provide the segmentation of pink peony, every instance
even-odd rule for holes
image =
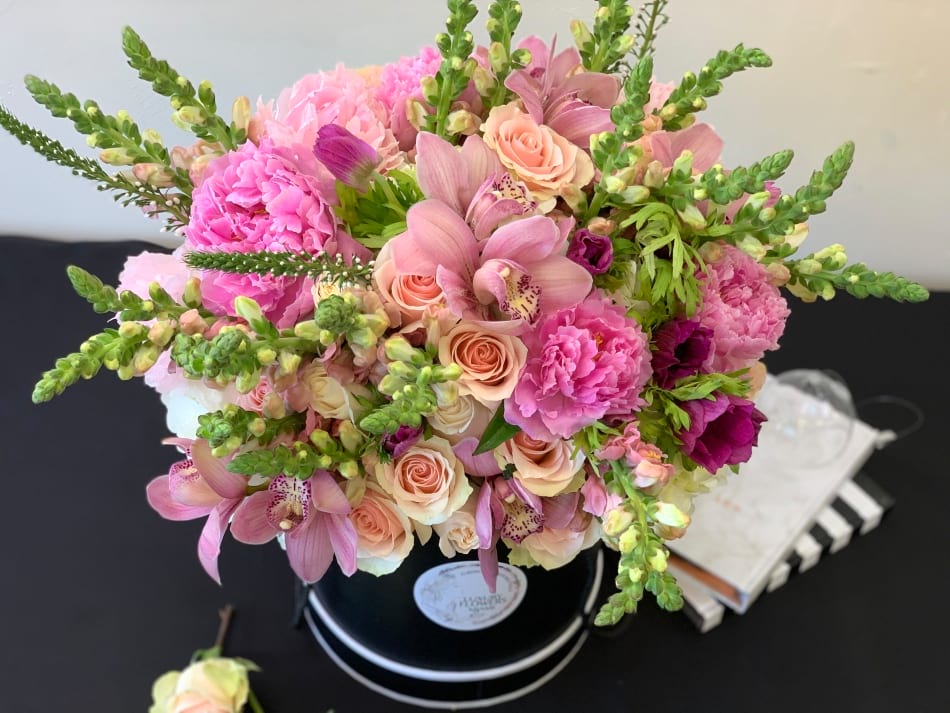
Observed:
[[[259,147],[249,143],[211,163],[201,185],[195,190],[189,225],[186,229],[187,249],[235,252],[282,251],[318,253],[323,251],[368,257],[368,253],[347,235],[339,231],[325,195],[325,188],[317,178],[318,166],[309,147],[280,148],[265,140]],[[300,316],[313,309],[310,279],[228,274],[209,270],[202,278],[202,293],[205,304],[213,310],[233,315],[233,297],[244,295],[257,301],[267,317],[282,327],[293,325]]]
[[[435,47],[423,47],[418,56],[402,57],[396,62],[384,66],[381,71],[377,97],[386,107],[391,117],[390,127],[401,148],[407,151],[413,147],[417,132],[408,119],[406,102],[412,99],[423,100],[420,85],[422,78],[433,76],[437,73],[442,61],[441,53]]]
[[[156,282],[176,300],[181,299],[187,280],[195,274],[181,259],[181,248],[170,254],[144,251],[140,254],[128,257],[119,276],[118,292],[130,291],[142,298],[149,298],[149,288],[152,282]]]
[[[337,124],[367,143],[380,154],[383,160],[381,170],[388,170],[403,165],[404,157],[390,128],[390,110],[377,96],[377,88],[364,73],[346,68],[341,64],[331,71],[307,75],[281,93],[276,101],[265,104],[259,102],[257,114],[252,118],[249,127],[249,136],[255,143],[267,138],[275,144],[281,146],[303,145],[307,147],[313,146],[320,128],[329,124]]]
[[[708,265],[709,273],[702,277],[702,305],[695,316],[703,326],[713,329],[714,357],[710,368],[715,372],[728,372],[747,367],[762,357],[766,351],[776,349],[790,311],[778,288],[771,284],[765,267],[737,248],[725,244],[721,259]]]
[[[637,322],[626,317],[623,309],[597,293],[575,307],[561,310],[543,319],[533,331],[524,336],[529,358],[512,395],[505,403],[505,417],[508,422],[520,426],[531,438],[553,441],[556,437],[569,438],[582,428],[606,416],[628,416],[642,405],[640,393],[652,374],[648,340]]]

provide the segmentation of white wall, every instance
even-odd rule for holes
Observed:
[[[774,58],[775,66],[733,77],[704,115],[726,139],[726,163],[748,162],[780,148],[794,148],[798,156],[782,185],[790,191],[841,141],[852,137],[859,145],[851,179],[831,203],[831,211],[812,220],[811,247],[843,241],[853,259],[904,273],[934,288],[950,288],[950,247],[945,206],[950,162],[950,87],[945,58],[950,27],[950,0],[793,0],[783,3],[754,0],[671,0],[671,21],[662,33],[657,60],[658,78],[675,80],[686,70],[697,70],[716,50],[742,42],[764,48]],[[165,98],[154,96],[124,63],[120,43],[120,27],[131,23],[158,54],[195,81],[212,79],[223,107],[236,95],[271,97],[302,74],[343,62],[353,66],[382,63],[429,43],[444,21],[444,0],[164,0],[157,2],[106,0],[0,0],[0,101],[56,137],[84,150],[83,141],[66,121],[49,119],[22,88],[21,77],[28,72],[47,78],[82,98],[95,98],[106,109],[127,108],[143,127],[152,126],[173,137]],[[161,239],[156,227],[131,209],[123,209],[63,168],[49,165],[8,137],[0,136],[0,234],[21,234],[68,239]],[[589,18],[594,2],[563,0],[523,0],[526,30],[547,37],[559,32],[562,44],[571,41],[567,23],[574,16]]]

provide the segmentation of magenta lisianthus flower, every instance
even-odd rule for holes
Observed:
[[[613,247],[611,239],[607,236],[597,234],[585,229],[578,229],[573,235],[567,253],[567,257],[586,269],[593,275],[603,274],[609,270],[613,260]]]
[[[371,146],[345,129],[335,124],[329,124],[319,129],[313,150],[315,156],[336,179],[360,191],[365,191],[373,174],[380,163],[380,156]]]
[[[383,449],[391,455],[393,459],[399,458],[403,454],[418,441],[423,432],[422,427],[415,427],[404,425],[398,428],[394,433],[386,434],[382,437],[381,444]]]
[[[696,399],[679,404],[690,417],[690,428],[677,434],[682,441],[684,453],[702,467],[714,473],[724,466],[740,464],[750,459],[761,425],[767,419],[750,401],[734,396],[716,393],[713,399]]]
[[[505,418],[509,423],[520,426],[530,437],[542,440],[571,437],[581,429],[606,416],[628,416],[642,406],[641,392],[652,373],[648,340],[637,322],[627,317],[624,310],[599,294],[593,294],[576,307],[562,310],[541,320],[535,329],[523,336],[528,352],[528,359],[512,395],[505,403]]]
[[[766,351],[777,349],[790,311],[778,288],[770,283],[770,278],[764,266],[739,249],[724,244],[721,259],[708,264],[708,274],[700,274],[702,295],[702,304],[695,316],[703,326],[713,330],[714,357],[710,367],[713,372],[727,372],[745,368],[761,358]]]
[[[277,100],[266,103],[259,102],[256,115],[249,122],[248,133],[251,140],[259,144],[265,137],[275,145],[288,147],[300,145],[313,147],[319,129],[329,124],[340,125],[373,147],[382,157],[381,170],[386,171],[403,165],[405,158],[390,128],[390,110],[377,97],[377,86],[370,75],[346,68],[341,63],[333,70],[305,76],[280,94]]]
[[[583,71],[580,55],[573,47],[556,54],[553,41],[550,47],[538,37],[528,37],[518,47],[530,50],[532,59],[528,66],[511,74],[504,84],[520,97],[527,111],[538,124],[543,124],[572,143],[586,150],[589,146],[591,134],[614,130],[609,111],[616,101],[620,90],[620,84],[616,77],[601,73]]]
[[[662,326],[654,335],[656,348],[652,361],[653,371],[658,385],[664,389],[671,389],[677,380],[692,375],[709,372],[714,355],[712,347],[713,332],[709,327],[704,327],[696,320],[673,319]]]
[[[406,151],[412,148],[418,132],[409,120],[407,102],[411,100],[423,100],[420,84],[423,78],[437,75],[442,61],[441,53],[433,46],[421,48],[419,55],[404,57],[393,63],[387,64],[381,69],[377,91],[377,98],[384,104],[390,115],[390,128],[400,147]]]
[[[259,147],[250,142],[212,162],[207,168],[204,180],[194,193],[189,225],[186,229],[186,249],[234,252],[288,251],[314,254],[324,252],[369,258],[366,250],[338,228],[327,197],[327,185],[317,178],[321,171],[311,151],[307,147],[280,148],[265,140]],[[240,275],[209,271],[202,275],[202,295],[206,306],[217,312],[234,315],[233,299],[241,294],[257,301],[267,317],[282,327],[291,326],[304,314],[313,309],[311,290],[312,282],[309,278],[274,277],[267,275]]]

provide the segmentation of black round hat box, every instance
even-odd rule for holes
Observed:
[[[380,578],[360,571],[348,578],[333,566],[319,582],[302,590],[307,601],[301,603],[304,620],[327,655],[343,670],[366,687],[395,700],[422,707],[455,710],[486,707],[509,701],[531,692],[553,678],[572,660],[587,638],[593,609],[600,592],[604,556],[599,545],[581,552],[571,563],[548,572],[539,567],[514,570],[503,563],[498,592],[510,583],[517,591],[519,602],[509,600],[505,618],[484,628],[460,631],[434,622],[417,604],[420,585],[435,578],[451,579],[460,572],[468,590],[462,598],[458,589],[436,595],[443,607],[455,608],[463,598],[469,611],[492,595],[480,577],[476,583],[477,559],[473,556],[445,559],[434,540],[424,547],[417,547],[395,572]]]

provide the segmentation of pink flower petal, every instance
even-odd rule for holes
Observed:
[[[462,156],[455,147],[437,135],[423,131],[418,134],[416,141],[416,156],[417,180],[427,198],[439,200],[451,207],[457,213],[463,213],[466,207],[461,204],[460,197],[463,187],[467,188],[468,178],[468,169]]]
[[[559,247],[562,237],[556,223],[545,216],[534,216],[502,226],[483,244],[482,260],[500,259],[515,260],[524,265],[528,265],[546,258]]]
[[[218,560],[220,553],[221,542],[227,529],[229,519],[241,502],[237,500],[223,500],[211,511],[199,537],[198,546],[198,554],[199,560],[206,572],[216,583],[221,584],[221,580],[218,567]]]
[[[434,275],[438,267],[463,275],[472,274],[477,256],[477,243],[470,229],[460,216],[444,203],[436,200],[426,200],[412,206],[407,215],[408,231],[390,240],[394,264],[398,272],[409,274]]]
[[[327,515],[327,524],[331,545],[337,561],[344,575],[351,576],[357,570],[357,542],[358,538],[355,527],[350,519],[344,515]]]
[[[202,477],[221,497],[229,499],[239,498],[245,495],[248,480],[243,476],[229,471],[221,460],[213,456],[207,441],[203,440],[196,440],[192,445],[192,458]]]
[[[468,207],[477,190],[486,179],[502,169],[501,163],[496,153],[488,147],[480,136],[474,135],[468,137],[462,145],[461,154],[462,160],[468,171],[468,180],[467,185],[463,186],[459,196],[464,212]]]
[[[266,515],[271,499],[270,493],[266,491],[257,491],[245,499],[236,511],[230,528],[233,537],[244,544],[259,545],[274,539],[278,531],[269,523]]]
[[[531,266],[531,281],[541,288],[540,305],[543,314],[552,314],[561,309],[571,307],[581,302],[590,292],[592,285],[592,275],[584,268],[563,256],[553,256]]]
[[[298,577],[306,583],[313,583],[319,580],[325,573],[332,562],[334,553],[325,519],[321,514],[315,513],[311,518],[286,537],[286,551],[291,567]]]
[[[593,134],[612,130],[614,126],[610,117],[610,110],[599,106],[595,106],[576,100],[550,120],[548,127],[566,139],[588,151],[590,144],[590,138]]]
[[[576,514],[579,495],[578,491],[573,493],[565,494],[547,498],[543,502],[543,506],[544,524],[545,528],[562,529],[567,528]]]
[[[673,163],[684,151],[688,150],[693,153],[693,171],[704,172],[717,163],[721,154],[724,144],[722,140],[708,124],[700,123],[683,130],[674,132],[658,131],[650,135],[651,146],[655,160],[659,160],[667,168],[672,167]]]
[[[347,515],[351,510],[351,506],[344,492],[335,480],[327,471],[317,470],[310,479],[311,489],[311,498],[319,511],[340,515]]]
[[[523,69],[512,73],[505,81],[505,86],[521,98],[526,110],[538,125],[543,122],[543,107],[540,94],[544,91],[537,81],[533,79],[528,71]]]
[[[607,506],[607,493],[605,484],[602,478],[598,476],[589,476],[580,490],[584,498],[583,509],[584,511],[599,517],[603,515]]]
[[[478,444],[478,438],[470,437],[462,440],[453,446],[454,453],[464,467],[466,474],[481,477],[497,475],[502,472],[494,456],[493,452],[489,451],[478,455],[473,454],[474,450]]]
[[[491,479],[486,478],[479,491],[476,503],[475,527],[481,549],[485,549],[494,545],[494,533],[495,527],[492,509],[492,490]]]
[[[495,593],[498,573],[498,553],[495,545],[490,546],[492,547],[479,549],[478,553],[478,557],[482,575],[488,587],[490,593]]]
[[[146,495],[149,505],[163,518],[174,521],[184,521],[196,519],[207,515],[213,510],[213,506],[194,506],[184,505],[172,499],[168,484],[168,475],[155,477],[146,487]]]

